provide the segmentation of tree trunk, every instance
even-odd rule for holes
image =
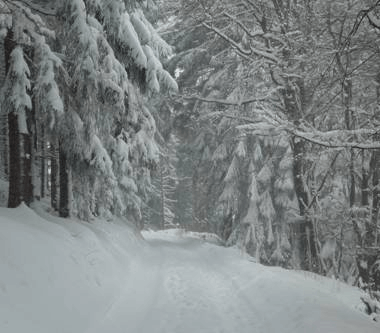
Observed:
[[[355,203],[356,197],[355,180],[354,159],[354,151],[351,147],[350,153],[349,174],[350,184],[349,199],[350,215],[354,230],[358,239],[360,245],[361,243],[362,245],[362,239],[360,229],[357,222],[355,214],[353,210]]]
[[[228,214],[224,217],[223,221],[221,234],[223,241],[227,242],[232,232],[233,226],[233,214],[232,210],[229,210]],[[260,258],[257,258],[257,260],[260,260]]]
[[[59,167],[58,160],[59,156],[58,151],[56,146],[56,142],[50,142],[50,186],[51,204],[52,208],[56,211],[58,211],[59,207],[58,202],[59,202],[58,197],[58,193]]]
[[[40,141],[40,197],[41,199],[45,197],[46,179],[46,159],[45,142],[45,138],[44,127],[45,126],[41,125],[41,129],[40,136],[41,136]]]
[[[309,205],[308,194],[305,188],[303,177],[304,177],[304,168],[305,142],[297,138],[292,138],[293,148],[293,171],[294,187],[298,202],[300,215],[303,220],[295,225],[294,230],[301,262],[301,268],[313,271],[317,269],[318,264],[317,247],[314,229],[312,221],[308,213],[307,208]]]
[[[351,60],[349,54],[346,54],[346,64],[343,63],[343,59],[341,55],[337,54],[336,58],[338,67],[341,74],[344,79],[342,83],[342,103],[344,107],[344,113],[346,129],[349,130],[353,130],[355,126],[354,125],[354,116],[352,108],[352,82],[351,78],[347,76],[347,68],[350,68]],[[352,225],[357,237],[359,245],[362,245],[362,237],[358,223],[355,214],[353,210],[355,204],[356,198],[355,175],[354,163],[355,161],[354,150],[352,147],[350,150],[349,174],[350,184],[349,196],[350,216]]]
[[[378,241],[377,230],[379,209],[380,201],[380,149],[375,149],[372,153],[370,164],[370,172],[372,172],[372,186],[373,190],[372,197],[372,206],[371,219],[370,223],[375,230],[374,241],[373,245],[378,246]],[[376,113],[378,114],[380,110],[380,72],[376,77],[377,87],[376,85],[377,104],[377,108]],[[380,134],[376,134],[373,139],[377,142],[380,142]]]
[[[64,152],[63,148],[60,143],[59,154],[59,184],[60,192],[59,199],[60,197],[59,204],[59,216],[65,218],[70,216],[69,195],[69,168],[67,161],[66,153]]]
[[[18,126],[18,116],[13,112],[8,113],[8,122],[9,144],[9,183],[8,208],[14,208],[20,205],[21,201],[20,172],[21,174],[20,159],[20,144]]]
[[[33,200],[33,196],[32,173],[32,150],[31,139],[30,134],[26,134],[22,133],[24,134],[20,134],[21,159],[20,160],[21,164],[20,183],[21,194],[22,200],[25,204],[30,205]]]
[[[371,164],[371,169],[373,173],[372,176],[372,185],[373,189],[372,200],[372,205],[371,224],[377,231],[380,197],[380,150],[376,150],[372,153]],[[378,246],[377,232],[375,232],[375,246]],[[380,142],[380,137],[378,136],[374,139]]]
[[[159,167],[160,169],[160,199],[161,217],[161,229],[165,229],[165,201],[164,184],[163,165],[162,161],[162,157],[160,157]]]
[[[0,115],[0,164],[1,162],[0,169],[0,177],[2,177],[7,180],[8,179],[9,169],[9,164],[8,160],[9,156],[8,145],[8,119],[7,114],[3,113],[1,114]]]
[[[23,201],[29,205],[33,199],[33,192],[31,168],[31,159],[32,151],[30,134],[26,133],[20,133],[19,129],[18,116],[15,110],[8,110],[8,130],[9,152],[9,186],[8,207],[13,208],[18,206]],[[9,28],[4,43],[4,49],[6,72],[8,73],[10,66],[11,54],[16,45],[13,36],[13,31]]]
[[[373,228],[371,215],[369,213],[369,171],[365,164],[365,150],[362,150],[362,171],[361,194],[361,204],[363,211],[361,215],[364,221],[365,221],[366,233],[364,238],[364,242],[367,246],[371,246],[374,242],[375,228]]]
[[[361,192],[361,202],[362,206],[368,208],[369,206],[369,171],[365,165],[365,158],[366,160],[365,154],[365,150],[362,150],[362,173]]]
[[[294,187],[299,206],[299,211],[302,221],[294,225],[295,242],[294,246],[298,247],[297,251],[300,256],[300,260],[301,268],[317,272],[319,263],[317,252],[317,248],[316,237],[312,220],[309,215],[308,209],[309,203],[307,188],[305,186],[304,179],[306,164],[305,156],[306,152],[305,141],[294,136],[291,141],[293,150],[293,175]],[[302,78],[295,81],[289,80],[286,87],[283,92],[284,102],[287,114],[290,120],[297,124],[302,115],[303,110],[306,106],[307,102],[306,90]]]
[[[8,163],[8,121],[7,114],[3,112],[0,112],[0,152],[0,175],[7,179],[9,166]],[[3,86],[5,81],[6,73],[6,61],[0,61],[0,90]],[[5,59],[4,47],[4,43],[0,43],[0,59]]]
[[[18,206],[21,202],[20,175],[20,145],[18,125],[18,118],[16,113],[8,109],[8,131],[9,153],[9,183],[8,206],[10,208],[14,208]],[[10,62],[11,54],[16,45],[13,39],[13,31],[9,28],[4,41],[4,47],[5,65],[6,73],[8,73],[10,66]]]

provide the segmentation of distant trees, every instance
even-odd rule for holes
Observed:
[[[182,108],[178,108],[175,124],[189,133],[186,137],[193,150],[192,156],[197,166],[193,173],[194,214],[214,227],[228,243],[238,243],[264,262],[308,269],[328,274],[328,269],[319,255],[331,239],[335,239],[334,256],[335,274],[345,279],[355,274],[356,264],[352,259],[357,245],[364,248],[378,246],[378,222],[377,132],[378,94],[377,83],[379,55],[377,26],[378,18],[378,2],[370,1],[364,4],[353,1],[243,1],[196,1],[184,4],[174,28],[167,31],[170,42],[176,46],[177,53],[170,63],[170,71],[177,74],[182,96],[175,103],[182,103]],[[192,121],[195,126],[184,125]]]

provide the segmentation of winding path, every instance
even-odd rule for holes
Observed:
[[[336,298],[328,299],[328,295],[319,289],[310,289],[310,286],[302,286],[305,276],[294,274],[282,281],[280,270],[266,268],[239,258],[236,252],[188,238],[156,239],[150,234],[148,240],[149,244],[140,257],[131,266],[132,276],[126,277],[126,285],[114,301],[106,307],[104,313],[94,320],[86,333],[217,333],[248,333],[341,332],[345,333],[362,331],[361,321],[367,325],[368,319],[354,309],[345,308]],[[378,327],[369,328],[365,332],[377,332]],[[321,306],[326,298],[326,308]],[[356,320],[350,320],[353,313]]]

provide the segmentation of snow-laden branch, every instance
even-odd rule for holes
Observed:
[[[319,138],[299,130],[291,129],[285,129],[288,133],[305,140],[305,141],[328,148],[347,148],[364,149],[368,150],[369,149],[380,149],[380,142],[355,142],[357,141],[349,142],[345,142],[340,139],[336,139],[334,140],[328,141],[328,138]],[[342,130],[340,134],[345,134],[347,130]],[[329,132],[325,132],[326,136],[329,137]]]
[[[196,95],[191,95],[193,96],[180,96],[182,99],[187,100],[197,100],[202,102],[211,103],[221,104],[225,105],[238,106],[244,105],[252,103],[266,101],[272,96],[268,95],[257,97],[253,97],[241,100],[227,100],[208,98]]]
[[[249,56],[253,53],[251,52],[253,51],[245,49],[242,45],[238,43],[224,33],[219,29],[206,23],[207,22],[203,22],[203,26],[210,30],[214,31],[214,32],[229,43],[231,44],[231,46],[238,50],[241,53],[247,56]]]
[[[253,42],[257,44],[262,44],[254,39],[261,38],[262,38],[266,40],[270,40],[275,41],[281,44],[285,47],[287,46],[287,43],[282,39],[278,37],[272,33],[264,32],[261,30],[257,30],[251,31],[242,21],[237,18],[226,12],[223,12],[223,15],[230,19],[240,27],[250,38],[254,40]]]
[[[251,46],[250,49],[246,49],[239,43],[238,43],[223,32],[219,29],[205,22],[201,23],[208,29],[215,32],[215,33],[226,41],[235,49],[241,54],[246,57],[252,57],[252,55],[255,55],[264,58],[272,63],[277,64],[279,63],[279,59],[273,54],[268,52]]]
[[[51,9],[48,9],[37,4],[30,0],[16,0],[18,1],[10,0],[4,0],[6,3],[15,5],[15,4],[19,3],[24,5],[28,7],[34,11],[40,14],[48,16],[56,16],[56,10],[54,9],[55,5],[52,5]]]
[[[291,123],[278,118],[279,119],[270,119],[266,116],[260,115],[262,116],[255,119],[248,117],[231,115],[224,113],[219,113],[219,116],[231,119],[239,120],[247,123],[236,128],[260,136],[268,136],[279,135],[284,132],[290,135],[306,141],[323,147],[335,149],[343,148],[366,149],[380,149],[380,141],[371,141],[369,140],[361,142],[352,139],[360,135],[373,136],[379,133],[380,130],[374,129],[341,130],[321,131],[311,128],[306,128],[302,129],[298,128]]]
[[[223,12],[223,15],[230,19],[238,25],[242,30],[246,32],[246,34],[251,38],[263,37],[264,33],[263,31],[253,31],[253,32],[240,20],[233,16],[227,12]]]
[[[27,19],[33,24],[35,28],[38,33],[49,38],[55,39],[55,32],[47,27],[45,23],[40,16],[41,11],[37,10],[32,6],[30,5],[28,1],[14,1],[10,2],[9,0],[4,0],[7,6],[11,13],[16,9],[20,10]],[[36,37],[31,30],[29,33],[34,38]],[[37,11],[37,14],[33,13]],[[45,13],[41,13],[45,15]]]

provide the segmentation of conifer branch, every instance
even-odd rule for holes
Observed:
[[[257,102],[267,101],[270,97],[270,95],[263,96],[259,97],[254,97],[246,99],[239,101],[233,101],[218,99],[208,98],[196,95],[191,95],[193,96],[180,96],[182,99],[187,100],[197,100],[202,102],[211,103],[221,104],[235,106],[239,106]]]

